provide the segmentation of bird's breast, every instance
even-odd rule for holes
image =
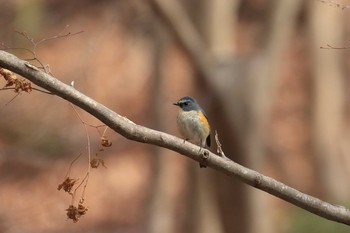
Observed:
[[[210,131],[210,129],[208,121],[204,114],[200,111],[193,110],[191,111],[184,111],[180,110],[178,116],[177,121],[179,130],[182,135],[187,139],[189,139],[201,142],[209,135]]]

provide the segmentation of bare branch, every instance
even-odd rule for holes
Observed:
[[[57,39],[76,35],[84,32],[85,31],[80,31],[72,33],[70,32],[66,32],[66,31],[70,26],[71,25],[66,25],[64,29],[58,34],[57,35],[46,38],[43,38],[39,40],[35,40],[35,38],[34,38],[27,33],[22,31],[16,30],[14,31],[25,38],[32,44],[33,48],[33,50],[31,51],[33,54],[35,58],[36,56],[36,49],[39,45],[48,41]]]
[[[276,180],[233,162],[206,150],[199,150],[199,147],[180,138],[135,124],[127,118],[123,117],[78,91],[69,85],[65,84],[46,73],[39,70],[34,70],[27,67],[25,61],[19,59],[15,56],[4,51],[0,51],[0,66],[16,73],[28,79],[37,85],[78,106],[93,115],[116,132],[131,140],[163,147],[172,150],[204,164],[207,166],[230,176],[235,176],[245,183],[264,191],[322,217],[326,218],[330,220],[350,225],[350,210],[345,207],[331,204],[314,197],[301,192],[282,183]]]
[[[33,56],[30,58],[28,58],[24,60],[31,61],[35,61],[39,64],[38,68],[43,69],[46,73],[51,74],[49,65],[44,65],[37,55],[37,50],[38,46],[49,41],[62,38],[73,36],[77,35],[84,32],[83,30],[77,32],[71,33],[73,32],[67,32],[67,30],[70,26],[71,25],[66,25],[64,29],[59,33],[56,35],[49,37],[43,38],[39,40],[37,40],[29,34],[28,33],[23,31],[15,30],[15,32],[22,36],[31,43],[32,47],[31,49],[25,48],[10,47],[6,46],[5,45],[4,43],[0,43],[0,48],[3,50],[22,50],[27,52],[31,54]]]

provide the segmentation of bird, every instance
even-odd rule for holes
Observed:
[[[195,99],[189,96],[185,96],[173,104],[180,108],[178,113],[177,120],[177,125],[180,133],[186,141],[190,141],[198,145],[202,148],[206,147],[210,147],[211,143],[210,132],[210,127],[207,116],[205,112],[197,102]],[[206,166],[200,163],[201,168]]]

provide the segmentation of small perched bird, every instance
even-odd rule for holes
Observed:
[[[177,118],[177,124],[180,132],[183,137],[187,140],[191,141],[196,144],[203,148],[206,146],[210,147],[211,143],[210,134],[210,126],[206,114],[194,98],[187,96],[182,98],[174,104],[180,108]],[[200,163],[200,167],[206,167],[206,166]]]

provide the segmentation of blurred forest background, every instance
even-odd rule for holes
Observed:
[[[349,9],[342,9],[319,1],[275,0],[216,1],[212,0],[151,0],[147,1],[127,0],[74,0],[0,0],[0,41],[4,47],[32,49],[31,43],[15,31],[26,32],[38,40],[69,32],[85,31],[79,34],[45,42],[37,46],[37,56],[43,63],[48,64],[53,75],[67,84],[74,80],[77,89],[122,115],[141,125],[177,135],[176,122],[177,108],[171,104],[186,94],[195,97],[206,110],[213,129],[218,131],[226,154],[234,161],[272,177],[297,189],[332,203],[349,205],[350,190],[349,71],[350,49],[331,49],[326,46],[344,47],[350,44]],[[63,180],[70,163],[80,152],[84,153],[72,167],[71,178],[83,179],[88,165],[85,130],[71,106],[60,98],[35,91],[21,94],[8,104],[15,95],[12,91],[1,91],[0,96],[0,232],[11,233],[101,232],[156,233],[194,232],[209,233],[237,233],[350,232],[348,227],[320,218],[265,193],[250,187],[235,179],[209,169],[199,169],[198,163],[167,150],[130,141],[109,130],[107,134],[114,144],[99,155],[107,166],[92,170],[85,195],[85,204],[89,209],[86,215],[77,223],[67,220],[66,211],[72,199],[56,189]],[[98,152],[100,136],[96,129],[89,127],[92,153]],[[82,111],[78,110],[84,120],[92,124],[99,125],[98,121]],[[23,50],[8,50],[21,58],[31,58],[31,54]],[[349,5],[350,1],[337,1]]]

